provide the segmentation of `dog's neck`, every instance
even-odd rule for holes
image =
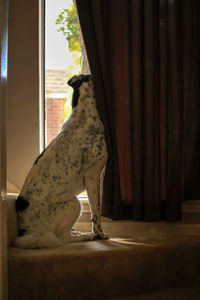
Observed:
[[[87,83],[84,83],[80,88],[80,95],[78,101],[78,105],[73,109],[72,113],[73,113],[80,116],[81,119],[84,116],[90,117],[89,116],[95,117],[99,117],[99,115],[96,106],[96,101],[94,93],[93,86]]]
[[[89,118],[92,122],[97,122],[98,118],[100,121],[100,117],[96,107],[96,101],[92,84],[88,84],[86,83],[81,86],[79,91],[80,95],[78,100],[78,104],[74,107],[70,116],[69,119],[67,119],[63,125],[62,130],[62,131],[66,129],[64,128],[75,119],[78,120],[80,126],[86,126],[84,125],[89,123],[88,122]]]

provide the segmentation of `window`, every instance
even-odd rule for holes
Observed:
[[[78,31],[79,29],[76,23],[77,18],[73,0],[46,0],[45,3],[45,145],[47,146],[58,134],[64,122],[69,116],[71,112],[71,105],[72,89],[67,84],[67,80],[73,75],[79,73],[81,69],[80,56],[80,50],[78,44],[80,45]]]
[[[10,5],[10,12],[11,14],[9,26],[9,55],[8,74],[9,78],[7,88],[7,191],[10,193],[19,193],[24,182],[26,176],[36,158],[43,149],[45,142],[44,133],[45,121],[44,114],[45,112],[43,100],[45,93],[44,88],[45,84],[45,61],[47,64],[47,58],[44,54],[45,44],[45,17],[45,5],[48,5],[49,0],[42,0],[38,1],[19,2],[13,1]],[[56,32],[60,25],[55,25],[56,18],[66,6],[68,0],[63,0],[64,6],[57,10],[56,16],[53,22]],[[59,36],[64,38],[64,44],[63,49],[67,52],[67,44],[62,32],[58,32]],[[61,96],[71,102],[71,96],[65,97],[65,91],[62,91]],[[54,101],[57,94],[52,91],[50,95]],[[46,49],[55,48],[54,45],[48,45],[46,41]],[[40,49],[40,71],[38,61],[38,49]],[[56,7],[62,0],[53,1]],[[69,60],[72,61],[70,57],[73,53],[69,53]],[[57,64],[57,70],[62,70]],[[38,112],[40,109],[40,123]],[[40,89],[39,86],[39,73],[40,75]],[[40,32],[40,37],[38,40],[38,32]],[[39,106],[39,93],[41,101]],[[38,24],[40,20],[39,31],[38,30]],[[80,71],[74,70],[74,74]],[[67,82],[68,74],[65,78]],[[16,39],[16,36],[21,37]],[[40,46],[37,42],[40,41]]]
[[[44,73],[45,93],[45,102],[44,106],[45,124],[45,146],[47,146],[59,133],[64,122],[69,116],[71,112],[71,108],[72,88],[67,85],[68,79],[74,75],[80,73],[82,69],[81,61],[85,60],[85,52],[79,28],[78,19],[74,2],[73,0],[45,0],[45,53],[44,57],[45,67]],[[85,192],[80,195],[82,198],[87,197],[87,193]]]

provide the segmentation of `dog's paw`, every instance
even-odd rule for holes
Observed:
[[[95,239],[98,240],[105,240],[109,239],[108,235],[106,234],[96,234],[96,235]]]
[[[84,232],[76,231],[72,231],[71,234],[71,241],[73,242],[77,241],[75,242],[86,241],[91,241],[96,240],[96,234],[95,234],[92,232]]]
[[[88,233],[88,241],[92,241],[96,240],[96,235],[92,232],[90,233]]]

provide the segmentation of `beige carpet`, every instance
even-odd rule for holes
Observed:
[[[95,300],[199,300],[200,296],[200,287],[191,287],[187,288],[181,287],[183,288],[176,288],[164,290],[156,291],[152,291],[147,293],[137,294],[129,296],[125,296],[113,297],[97,299]]]
[[[132,222],[108,222],[104,219],[103,228],[110,235],[111,239],[107,241],[98,241],[69,244],[63,247],[55,249],[25,250],[9,247],[8,252],[9,294],[9,300],[34,300],[38,299],[49,300],[77,300],[81,299],[110,300],[126,300],[139,299],[143,300],[164,299],[199,299],[200,275],[200,226],[199,219],[191,216],[192,211],[188,211],[181,223],[168,223],[164,222],[154,223]],[[91,225],[87,223],[81,223],[76,227],[87,231]],[[185,296],[190,295],[190,298],[181,298]],[[196,286],[195,289],[186,287]],[[10,229],[10,234],[15,231]]]
[[[182,238],[170,240],[148,240],[112,239],[109,241],[99,241],[83,243],[70,244],[58,249],[28,250],[23,250],[9,247],[9,300],[42,299],[95,299],[97,296],[102,297],[118,295],[124,295],[149,291],[153,289],[165,289],[180,286],[199,284],[200,280],[200,238]]]

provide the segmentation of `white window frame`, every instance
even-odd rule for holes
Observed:
[[[7,222],[6,197],[6,107],[7,75],[7,67],[8,45],[8,0],[0,0],[0,35],[1,39],[0,44],[0,64],[1,68],[0,91],[0,150],[0,299],[6,300],[8,297],[8,282],[7,259]]]
[[[45,0],[39,0],[39,52],[39,128],[40,148],[40,153],[44,150],[45,146]]]

